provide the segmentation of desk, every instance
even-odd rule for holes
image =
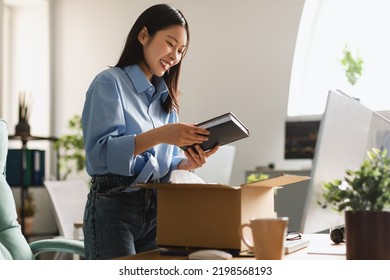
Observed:
[[[311,241],[308,247],[307,247],[284,256],[283,260],[346,260],[345,250],[346,250],[345,244],[341,244],[335,245],[330,239],[328,234],[304,234],[302,238],[307,238]],[[188,256],[166,255],[162,255],[161,252],[168,250],[163,248],[158,249],[134,255],[126,256],[115,259],[118,260],[184,260],[188,260]],[[254,257],[236,257],[232,260],[254,260]]]
[[[288,260],[346,260],[346,247],[345,243],[338,244],[334,244],[330,239],[329,234],[304,234],[303,237],[309,239],[310,243],[307,247],[287,255],[285,255],[283,259]]]

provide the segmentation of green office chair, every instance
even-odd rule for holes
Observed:
[[[8,149],[8,130],[6,122],[0,118],[0,260],[32,260],[37,258],[42,252],[61,252],[75,254],[85,257],[85,255],[83,242],[78,240],[64,239],[48,239],[40,240],[28,243],[21,231],[21,227],[17,221],[17,213],[14,198],[11,189],[8,184],[5,177],[5,166]]]

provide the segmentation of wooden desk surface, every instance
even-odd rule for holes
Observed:
[[[114,259],[117,260],[184,260],[188,259],[188,257],[184,255],[185,256],[173,255],[163,255],[162,252],[167,251],[167,249],[161,248],[159,249],[153,250],[141,253],[135,255],[131,255],[118,258]]]
[[[305,248],[284,256],[283,260],[346,260],[345,250],[346,248],[344,244],[335,245],[330,239],[328,234],[305,234],[302,238],[308,238],[310,242],[309,246]],[[188,260],[188,257],[184,255],[165,255],[163,252],[168,250],[164,248],[160,248],[158,249],[133,255],[125,256],[115,260]],[[233,260],[254,260],[254,257],[234,257]]]

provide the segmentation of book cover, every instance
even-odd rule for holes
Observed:
[[[11,187],[16,186],[21,186],[22,184],[21,178],[24,177],[24,186],[43,186],[43,184],[45,173],[45,151],[41,150],[35,150],[25,149],[25,160],[22,152],[24,151],[20,149],[9,149],[8,152],[6,166],[6,179],[8,183]]]
[[[217,145],[221,146],[244,138],[249,137],[249,131],[247,128],[233,113],[229,112],[201,123],[197,124],[197,126],[207,129],[210,133],[208,136],[208,140],[200,144],[200,147],[205,151],[209,150],[213,148]],[[184,146],[186,147],[180,147],[184,150],[188,150],[188,146]]]
[[[8,152],[6,166],[6,180],[10,186],[22,186],[22,178],[24,178],[24,185],[27,186],[31,185],[32,158],[32,154],[31,150],[26,149],[23,156],[23,150],[19,149],[9,149]]]
[[[45,151],[41,150],[32,150],[32,169],[31,174],[32,172],[31,186],[43,186],[43,183],[45,175]]]

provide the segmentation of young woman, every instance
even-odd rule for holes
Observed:
[[[201,143],[207,139],[208,131],[192,125],[178,122],[179,100],[178,84],[182,59],[188,49],[189,39],[189,30],[187,21],[180,11],[168,5],[161,4],[150,7],[141,14],[130,31],[122,54],[116,66],[99,73],[91,84],[87,92],[82,117],[84,141],[87,158],[87,172],[93,178],[84,216],[84,240],[87,259],[108,259],[141,252],[155,248],[156,230],[156,190],[134,188],[137,182],[156,182],[167,180],[171,171],[175,169],[191,170],[202,166],[208,157],[217,151],[218,147],[205,153],[198,145],[182,154],[178,147]]]

